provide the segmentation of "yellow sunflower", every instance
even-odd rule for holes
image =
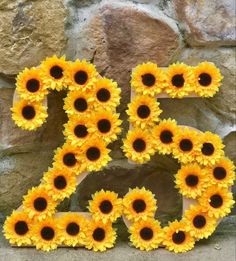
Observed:
[[[40,69],[34,67],[30,68],[30,69],[26,68],[21,72],[17,75],[16,84],[16,90],[20,96],[22,100],[27,100],[32,102],[37,101],[35,102],[43,100],[48,93],[47,87],[43,84],[40,73]]]
[[[89,201],[89,210],[92,214],[95,221],[102,221],[104,224],[108,222],[112,223],[114,222],[121,216],[122,212],[122,199],[118,198],[118,194],[114,192],[110,191],[106,191],[102,190],[92,195],[92,200]]]
[[[33,232],[32,239],[33,243],[36,247],[36,249],[46,251],[48,252],[57,248],[60,243],[59,232],[58,226],[56,220],[57,219],[49,218],[47,219],[42,221],[35,224],[33,228]]]
[[[184,196],[188,198],[192,198],[194,199],[202,194],[205,189],[208,185],[209,181],[206,170],[201,168],[200,167],[199,165],[195,164],[187,164],[189,165],[182,166],[182,168],[176,173],[175,178],[176,188],[178,188],[180,193]]]
[[[3,227],[3,231],[6,238],[7,239],[9,240],[10,244],[14,244],[18,246],[24,246],[31,245],[32,225],[32,220],[29,218],[27,213],[20,211],[13,211],[12,213],[6,220]]]
[[[219,136],[208,131],[198,136],[199,137],[200,149],[196,158],[196,159],[200,164],[205,165],[213,165],[218,161],[219,161],[222,156],[224,155],[224,151],[223,150],[224,146]]]
[[[171,119],[164,119],[156,126],[154,128],[152,132],[153,134],[153,138],[155,141],[155,145],[157,149],[160,154],[168,154],[172,153],[173,147],[174,147],[174,143],[173,139],[175,136],[177,132],[178,128],[176,121]]]
[[[163,228],[165,234],[164,235],[163,245],[170,251],[174,251],[176,253],[186,252],[190,250],[194,247],[195,242],[193,237],[191,237],[190,233],[186,231],[186,226],[184,222],[172,221],[168,226]]]
[[[182,128],[178,128],[178,130],[176,134],[173,139],[174,143],[173,150],[173,157],[179,160],[180,162],[185,164],[193,161],[196,159],[197,153],[199,153],[200,148],[199,147],[199,134],[194,130],[192,130],[186,127]]]
[[[141,249],[139,250],[144,250],[149,251],[155,249],[159,248],[158,247],[162,241],[163,237],[162,232],[163,234],[162,230],[158,221],[154,219],[149,218],[146,220],[142,220],[134,223],[130,226],[129,231],[131,233],[130,238],[130,240],[135,247]]]
[[[232,193],[230,192],[225,188],[221,188],[215,185],[213,185],[208,188],[205,191],[199,199],[199,203],[208,210],[208,216],[218,218],[223,217],[230,213],[233,206],[235,202],[233,199]]]
[[[86,90],[93,89],[98,76],[98,72],[97,72],[95,67],[93,64],[89,63],[85,60],[80,61],[78,59],[74,62],[70,62],[69,64],[68,73],[67,75],[70,80],[69,89],[72,90],[80,90],[84,91]]]
[[[91,132],[90,127],[90,120],[88,117],[84,116],[79,117],[77,116],[72,116],[66,124],[64,124],[65,129],[63,133],[64,135],[67,139],[68,143],[69,143],[74,146],[81,146],[84,142],[88,141],[91,137],[92,130]]]
[[[142,95],[140,96],[136,96],[128,106],[128,110],[126,110],[126,111],[129,116],[129,121],[136,127],[140,127],[141,129],[145,129],[146,127],[150,127],[154,126],[160,119],[158,118],[162,111],[159,107],[159,103],[155,100],[157,99],[146,95]]]
[[[108,248],[113,248],[117,237],[115,230],[112,227],[112,223],[108,223],[104,224],[102,221],[96,222],[91,220],[88,224],[87,231],[85,232],[86,236],[85,242],[85,246],[87,249],[91,249],[95,251],[104,251]]]
[[[189,210],[186,210],[184,216],[183,220],[186,225],[187,232],[188,230],[190,234],[190,235],[197,239],[200,239],[207,238],[215,231],[216,225],[216,219],[208,216],[206,209],[199,205],[191,205]]]
[[[88,221],[81,215],[77,213],[72,213],[66,212],[68,213],[63,214],[58,218],[57,219],[58,228],[60,229],[59,233],[59,237],[61,240],[60,244],[61,243],[67,246],[74,246],[72,247],[84,245],[85,237],[85,233],[87,229],[88,223]]]
[[[96,82],[94,87],[93,94],[90,98],[89,101],[93,103],[93,107],[96,108],[106,108],[104,109],[110,108],[111,110],[115,108],[119,105],[120,101],[120,97],[121,89],[117,87],[117,83],[112,81],[112,80],[105,78],[99,78]]]
[[[209,180],[211,184],[215,184],[220,187],[228,187],[233,185],[234,184],[235,176],[235,167],[233,163],[229,158],[225,157],[224,157],[220,159],[214,166],[207,168],[207,171],[209,176]]]
[[[50,217],[55,213],[55,209],[57,204],[55,200],[53,200],[53,198],[48,195],[48,192],[42,184],[41,186],[37,187],[33,187],[32,189],[28,191],[28,194],[24,196],[23,206],[23,210],[27,212],[30,218],[35,218],[40,221],[48,217]]]
[[[93,107],[93,103],[90,99],[90,98],[92,94],[90,91],[83,92],[76,90],[78,91],[69,91],[66,98],[64,100],[64,106],[63,108],[65,111],[69,116],[74,115],[79,116],[84,115],[88,116],[88,115],[91,111]]]
[[[87,171],[98,171],[102,169],[111,159],[109,155],[110,150],[106,147],[105,143],[101,140],[94,138],[85,143],[81,148],[82,152],[81,156],[82,160],[82,164],[83,168]]]
[[[194,81],[194,85],[195,89],[194,90],[199,96],[206,97],[211,97],[218,91],[222,81],[223,77],[220,72],[220,70],[213,64],[215,63],[206,62],[202,62],[197,66],[193,69]]]
[[[23,129],[28,130],[34,130],[41,126],[45,122],[48,115],[47,112],[47,108],[46,108],[42,105],[39,103],[34,103],[23,100],[16,102],[11,109],[12,113],[12,118],[17,126]]]
[[[133,129],[135,130],[131,130],[128,132],[125,140],[123,140],[124,144],[123,145],[123,150],[127,158],[137,163],[141,164],[150,160],[150,158],[155,152],[154,145],[154,141],[151,134],[148,131],[139,129]]]
[[[68,69],[68,64],[65,60],[65,55],[60,58],[58,58],[55,54],[54,56],[47,58],[42,62],[40,66],[41,70],[41,75],[44,85],[46,85],[48,89],[56,90],[59,91],[68,86],[68,79],[66,75],[66,73]]]
[[[186,65],[182,63],[177,63],[169,66],[166,72],[167,76],[167,86],[164,90],[173,98],[183,98],[183,97],[188,95],[192,92],[193,76],[192,70],[191,67]]]
[[[92,117],[91,118],[91,123],[89,130],[94,135],[99,137],[97,138],[102,138],[106,144],[107,144],[117,139],[117,135],[120,134],[121,130],[120,126],[122,122],[119,118],[119,114],[108,110],[104,111],[105,110],[100,110],[98,111],[93,113]]]
[[[154,96],[162,92],[162,91],[166,85],[166,76],[163,70],[156,65],[156,64],[149,62],[138,65],[134,68],[132,72],[131,79],[131,86],[135,91],[138,94]]]
[[[44,184],[45,182],[44,186],[47,191],[49,196],[51,196],[55,201],[59,200],[60,201],[65,199],[66,198],[70,197],[71,194],[75,192],[76,188],[76,179],[74,175],[73,175],[71,171],[65,168],[52,168],[44,174],[43,178]]]
[[[150,217],[151,218],[153,218],[157,209],[155,196],[153,195],[151,191],[147,190],[143,187],[140,189],[138,188],[130,189],[128,193],[124,196],[123,201],[123,212],[125,216],[127,219],[135,222],[141,220],[145,220]]]

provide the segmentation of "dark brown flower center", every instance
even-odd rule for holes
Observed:
[[[47,201],[46,199],[42,197],[39,197],[35,199],[33,205],[34,203],[34,207],[37,211],[41,212],[44,211],[47,207]]]
[[[34,107],[29,105],[28,105],[24,107],[23,106],[22,113],[23,117],[27,120],[31,120],[35,117],[36,113]]]
[[[88,74],[84,71],[79,71],[75,73],[74,78],[74,79],[77,84],[82,85],[86,83],[88,79]]]
[[[98,129],[101,133],[105,133],[109,132],[111,128],[111,124],[109,120],[106,119],[102,119],[98,121],[97,125]]]
[[[165,130],[161,132],[160,135],[160,139],[162,143],[168,144],[172,142],[173,140],[173,134],[172,132],[168,130]]]
[[[209,86],[211,84],[212,80],[212,78],[209,74],[205,73],[201,73],[199,76],[199,77],[198,81],[200,85],[205,86]]]
[[[172,79],[172,85],[178,88],[180,88],[184,86],[184,82],[185,82],[183,75],[184,74],[177,74],[173,76]]]
[[[132,205],[134,210],[136,211],[134,212],[140,213],[144,211],[145,211],[146,207],[146,204],[144,200],[140,199],[135,199],[137,200],[134,200]]]
[[[67,181],[65,177],[61,175],[56,177],[55,176],[54,182],[54,186],[59,190],[60,190],[64,189],[67,185]]]
[[[40,86],[40,84],[38,80],[36,79],[31,79],[27,81],[26,86],[26,87],[28,91],[33,93],[38,91]]]
[[[88,133],[87,128],[85,125],[77,125],[74,130],[74,134],[79,138],[82,138],[86,137]]]
[[[53,78],[58,79],[62,78],[63,76],[63,69],[59,66],[53,66],[50,70],[50,74]]]
[[[140,118],[145,119],[148,117],[149,117],[150,113],[151,112],[149,107],[146,105],[140,105],[137,110],[137,113]]]
[[[105,232],[103,228],[99,228],[99,227],[95,229],[93,233],[93,237],[95,241],[103,241],[105,237]]]
[[[143,240],[147,240],[147,241],[152,239],[153,237],[153,230],[151,228],[145,227],[141,229],[140,234],[140,235]]]
[[[202,149],[201,150],[204,155],[209,156],[213,154],[215,149],[214,150],[214,146],[210,143],[203,143]]]
[[[154,85],[156,80],[154,76],[154,75],[148,73],[143,75],[142,76],[142,83],[146,86],[150,87]]]
[[[75,100],[74,105],[75,109],[80,112],[83,112],[87,110],[88,106],[87,101],[83,98],[79,98]]]
[[[42,228],[41,232],[41,236],[43,239],[48,241],[53,239],[55,235],[55,233],[54,229],[48,226],[46,226]]]
[[[111,212],[113,208],[113,207],[112,203],[108,200],[103,200],[99,206],[99,210],[100,209],[102,213],[107,214]]]
[[[221,180],[225,178],[227,174],[226,170],[224,169],[226,168],[220,167],[216,167],[215,169],[214,167],[213,173],[214,177],[219,180]]]
[[[16,234],[21,235],[25,235],[29,230],[27,223],[24,221],[18,221],[15,225],[15,230]]]
[[[101,102],[107,102],[110,98],[111,96],[110,91],[104,88],[100,88],[102,89],[99,89],[96,95],[97,99]]]
[[[137,139],[133,142],[133,149],[137,152],[142,152],[144,151],[146,147],[146,143],[143,139],[139,138]]]
[[[191,151],[193,147],[193,144],[191,140],[187,139],[183,139],[182,141],[181,139],[179,146],[180,144],[180,149],[185,152],[186,151]]]
[[[216,194],[210,197],[210,205],[214,208],[218,208],[222,206],[223,202],[223,200],[221,196],[217,194]]]
[[[203,228],[206,224],[206,219],[205,217],[201,215],[198,215],[194,217],[193,221],[193,225],[197,228]]]
[[[101,154],[99,149],[96,147],[91,147],[87,150],[86,154],[87,158],[91,161],[95,161],[99,159],[100,158],[100,154]]]
[[[73,222],[72,222],[68,224],[66,228],[66,232],[70,235],[73,236],[77,235],[80,231],[80,227],[77,223]]]
[[[64,155],[63,158],[63,163],[67,166],[71,167],[75,165],[77,161],[76,162],[76,158],[74,154],[72,153],[68,153]]]
[[[180,232],[174,232],[172,236],[172,239],[175,244],[180,244],[184,242],[186,237],[184,232],[182,231],[178,231]]]
[[[198,176],[194,175],[195,174],[192,174],[188,175],[185,179],[186,184],[191,187],[193,187],[197,185],[199,181],[199,180]]]

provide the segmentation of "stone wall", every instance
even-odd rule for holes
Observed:
[[[173,117],[178,123],[195,127],[203,131],[209,130],[219,134],[224,140],[226,154],[236,162],[236,128],[234,124],[236,105],[235,74],[236,70],[235,55],[235,0],[198,0],[139,0],[127,1],[109,0],[105,1],[93,0],[11,0],[0,0],[0,149],[0,215],[4,216],[20,205],[23,196],[29,188],[39,183],[39,179],[52,162],[53,149],[63,144],[62,126],[66,121],[66,116],[62,109],[64,93],[53,93],[49,95],[49,117],[47,123],[37,131],[28,133],[16,127],[12,121],[10,110],[14,88],[14,79],[17,73],[25,67],[36,65],[47,56],[65,54],[68,59],[85,58],[95,63],[100,73],[117,81],[122,90],[122,101],[119,109],[123,120],[127,119],[125,113],[130,91],[129,82],[131,69],[139,63],[150,60],[164,67],[176,61],[182,61],[194,66],[201,61],[208,60],[214,62],[221,70],[224,76],[223,85],[219,93],[213,99],[191,98],[181,100],[165,99],[160,101],[163,111],[162,118]],[[129,164],[120,151],[121,139],[112,145],[112,155],[114,159],[103,172],[90,174],[69,201],[62,203],[61,209],[73,210],[84,209],[91,194],[100,188],[111,189],[122,195],[126,193],[129,187],[144,186],[152,190],[157,195],[159,208],[158,213],[162,220],[171,219],[181,213],[181,198],[174,187],[173,176],[179,166],[171,157],[155,156],[148,165],[138,166]],[[126,134],[128,123],[124,121],[122,136]]]

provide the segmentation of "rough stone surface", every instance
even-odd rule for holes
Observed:
[[[48,0],[44,1],[40,0],[34,1],[29,1],[15,0],[13,1],[1,1],[0,6],[0,55],[1,59],[0,64],[0,72],[6,74],[16,74],[25,67],[29,67],[37,65],[47,56],[50,56],[54,54],[60,55],[64,48],[66,43],[64,31],[64,22],[66,14],[62,0],[58,0],[52,1]]]
[[[201,0],[203,1],[185,0],[175,0],[175,6],[177,14],[178,19],[183,22],[183,28],[186,34],[187,42],[192,46],[231,46],[236,44],[236,28],[235,21],[236,23],[235,0],[228,0],[224,1],[220,0],[209,1]]]

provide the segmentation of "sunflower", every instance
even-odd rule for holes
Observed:
[[[52,168],[44,174],[43,179],[45,188],[47,191],[49,196],[51,196],[54,200],[58,201],[57,200],[61,201],[70,196],[76,189],[76,179],[74,175],[73,175],[71,171],[65,168]]]
[[[162,92],[163,88],[165,87],[166,77],[164,71],[155,64],[150,62],[148,62],[137,66],[133,69],[131,77],[131,86],[135,91],[136,93],[144,95],[149,94],[147,95],[154,96]]]
[[[92,95],[91,91],[82,92],[77,90],[78,91],[69,91],[66,98],[64,100],[64,104],[63,108],[65,111],[69,116],[73,115],[80,116],[84,115],[88,116],[88,115],[91,111],[93,107],[93,103],[90,99],[91,95]]]
[[[173,139],[175,136],[177,132],[178,128],[176,121],[171,119],[163,119],[158,125],[154,127],[153,132],[152,130],[154,140],[156,145],[155,145],[157,149],[160,154],[168,154],[172,153],[172,152],[174,145]]]
[[[29,218],[27,213],[20,211],[13,211],[11,215],[12,216],[7,217],[3,227],[3,231],[5,235],[6,239],[8,239],[10,243],[10,244],[14,244],[18,246],[22,246],[31,245],[32,225],[32,220]]]
[[[224,146],[219,136],[208,131],[199,136],[200,149],[196,159],[200,164],[205,165],[213,165],[218,161],[219,161],[222,156],[224,155],[224,151],[223,150]]]
[[[190,250],[194,247],[195,242],[193,237],[191,237],[190,233],[186,230],[186,226],[184,222],[172,221],[168,226],[163,228],[165,234],[164,237],[163,243],[164,247],[170,251],[174,251],[175,253],[186,252]]]
[[[178,188],[180,193],[184,196],[188,198],[192,198],[194,199],[202,194],[205,189],[208,185],[209,181],[206,171],[206,170],[200,168],[200,166],[196,164],[187,164],[189,165],[182,166],[182,167],[177,173],[175,177],[176,188]]]
[[[58,226],[56,220],[57,219],[49,218],[47,219],[42,221],[35,224],[33,228],[32,240],[34,245],[36,246],[36,249],[45,251],[49,252],[49,251],[57,248],[60,243],[59,232]]]
[[[118,198],[118,194],[114,192],[110,191],[106,191],[102,190],[92,195],[92,200],[89,201],[89,210],[92,214],[95,221],[102,221],[104,224],[108,222],[112,223],[116,221],[118,217],[120,217],[122,213],[122,199]]]
[[[123,145],[123,150],[127,158],[137,163],[141,164],[150,160],[150,156],[154,155],[155,152],[154,147],[154,141],[152,138],[152,136],[148,131],[139,129],[133,129],[135,130],[130,130],[127,135],[125,140],[123,140],[124,144]]]
[[[176,63],[169,66],[166,72],[167,76],[167,86],[164,90],[173,98],[183,98],[183,97],[188,95],[192,92],[193,76],[192,70],[191,67],[186,65],[182,63]]]
[[[81,61],[77,59],[75,62],[70,62],[69,64],[68,73],[67,75],[70,80],[69,89],[72,90],[81,90],[83,91],[88,90],[93,88],[98,76],[98,73],[94,65],[89,63],[85,60]]]
[[[233,185],[234,184],[235,176],[235,167],[232,161],[226,157],[224,157],[220,159],[214,166],[207,168],[207,171],[209,176],[209,180],[211,184],[215,184],[220,187],[228,187]]]
[[[191,162],[196,159],[196,156],[199,150],[199,134],[194,130],[192,130],[186,127],[181,127],[183,128],[179,128],[176,134],[173,139],[174,143],[173,150],[173,154],[174,158],[178,159],[180,162],[185,164]]]
[[[117,83],[112,81],[112,80],[105,78],[99,78],[95,83],[93,94],[90,98],[89,101],[93,103],[94,108],[103,108],[107,109],[108,108],[113,109],[117,107],[119,105],[120,101],[120,97],[121,89],[117,87]]]
[[[230,192],[225,188],[221,188],[215,185],[213,185],[208,188],[205,191],[199,199],[199,203],[208,210],[208,216],[218,218],[223,217],[230,213],[233,206],[235,202],[233,199],[232,193]]]
[[[145,220],[149,217],[153,218],[157,209],[156,202],[156,200],[154,196],[151,191],[147,190],[143,187],[140,189],[138,188],[130,189],[123,199],[123,212],[125,216],[127,219],[135,222],[141,220]]]
[[[12,118],[17,126],[23,129],[28,130],[34,130],[39,127],[45,122],[48,115],[47,112],[47,108],[46,108],[42,105],[39,103],[35,103],[29,102],[25,100],[21,100],[21,101],[16,102],[11,109],[12,113]]]
[[[118,113],[114,113],[111,111],[105,110],[107,111],[101,110],[100,110],[96,112],[95,111],[91,118],[91,122],[94,124],[91,124],[89,131],[100,138],[102,138],[107,144],[117,139],[117,135],[120,134],[121,130],[120,126],[122,122],[119,118],[119,114]]]
[[[129,116],[129,121],[136,127],[140,127],[141,129],[145,129],[146,127],[150,127],[154,126],[160,119],[158,118],[162,111],[159,107],[159,103],[157,102],[155,98],[145,95],[147,96],[144,95],[140,96],[136,96],[128,106],[128,110],[126,110],[126,111]]]
[[[31,102],[43,100],[48,93],[48,91],[45,85],[44,85],[40,75],[40,69],[33,67],[30,69],[26,68],[21,72],[18,75],[16,81],[16,90],[19,94],[21,98],[21,99],[31,101]]]
[[[67,137],[67,142],[74,146],[81,146],[84,142],[88,141],[91,137],[91,130],[89,129],[90,121],[88,117],[84,116],[79,117],[77,116],[72,116],[66,124],[64,124],[65,129],[63,133],[65,137]]]
[[[218,91],[222,81],[223,77],[221,74],[219,69],[212,63],[207,62],[203,62],[193,69],[194,80],[194,84],[195,88],[194,90],[199,96],[206,97],[211,97]]]
[[[189,210],[186,210],[184,216],[183,220],[186,225],[187,231],[189,231],[190,235],[197,239],[199,239],[208,238],[214,231],[216,227],[216,219],[208,216],[206,209],[199,205],[191,205]]]
[[[150,218],[146,219],[148,220],[142,220],[134,223],[130,226],[129,231],[131,233],[130,238],[130,240],[135,247],[141,249],[139,250],[144,250],[149,251],[155,249],[157,249],[161,242],[163,237],[162,232],[163,234],[160,224],[157,220]]]
[[[91,249],[95,251],[99,251],[103,252],[104,251],[108,248],[113,248],[117,237],[116,232],[112,227],[112,223],[108,223],[104,224],[101,220],[97,222],[92,220],[88,223],[87,230],[85,233],[86,237],[85,242],[85,246],[87,249]]]
[[[58,58],[55,54],[54,56],[47,58],[42,62],[40,66],[41,68],[41,75],[44,85],[46,85],[48,89],[56,90],[59,91],[67,87],[68,83],[68,78],[66,77],[66,73],[68,69],[68,64],[65,60],[65,55],[60,58]]]
[[[59,234],[59,238],[61,239],[61,243],[67,246],[74,246],[72,247],[83,245],[85,240],[85,233],[87,229],[88,221],[81,215],[77,213],[69,213],[67,212],[59,217],[57,220],[58,228],[60,229]]]
[[[40,221],[46,218],[51,216],[55,213],[55,209],[57,204],[55,200],[53,200],[53,198],[49,196],[47,191],[43,185],[42,185],[38,187],[33,187],[32,189],[28,191],[28,194],[24,196],[23,206],[24,212],[25,210],[28,214],[30,218],[35,218],[39,220]]]

